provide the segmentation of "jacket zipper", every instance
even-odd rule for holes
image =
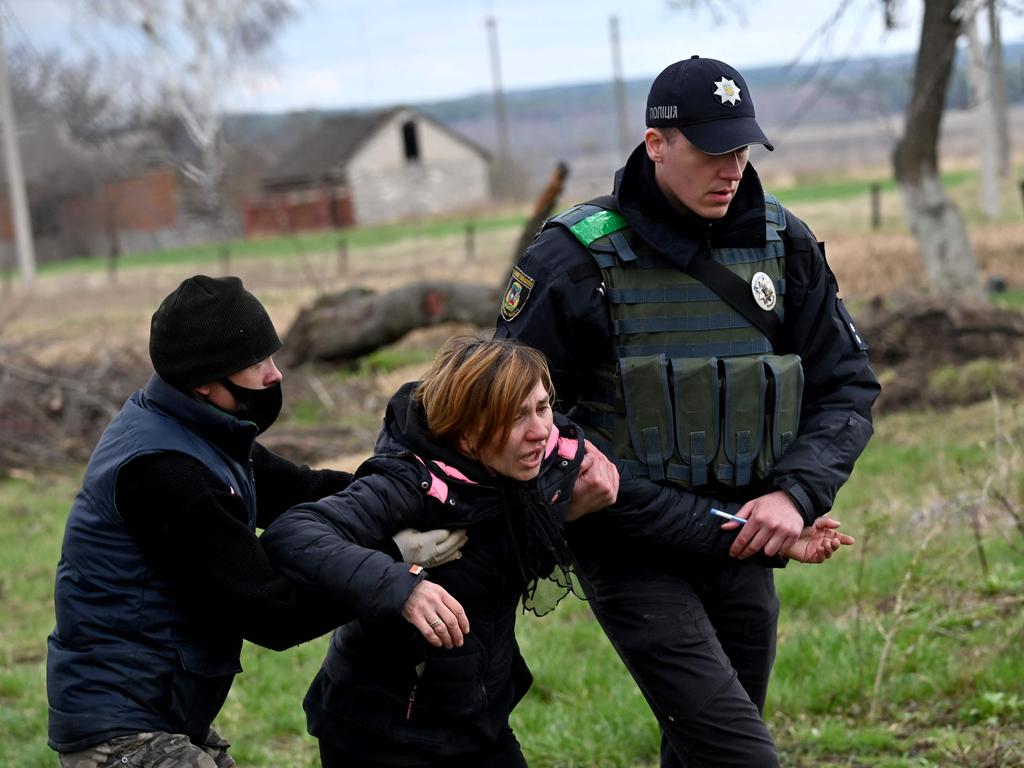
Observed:
[[[408,721],[412,719],[412,714],[417,691],[418,687],[418,682],[412,688],[409,695],[406,716],[406,720]]]

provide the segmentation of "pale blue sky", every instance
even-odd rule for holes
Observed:
[[[739,68],[791,62],[800,50],[807,64],[822,58],[910,52],[917,47],[922,1],[903,0],[902,28],[892,33],[882,29],[881,0],[846,0],[842,21],[826,39],[815,35],[842,4],[842,0],[757,0],[714,4],[745,8],[719,16],[670,9],[666,0],[450,0],[307,0],[307,9],[278,38],[274,68],[250,73],[245,85],[234,89],[228,108],[258,111],[278,111],[311,107],[350,107],[421,102],[490,91],[492,80],[484,18],[492,15],[498,23],[503,81],[506,89],[606,80],[612,75],[608,17],[618,14],[625,76],[651,78],[666,64],[694,53],[721,59]],[[5,30],[8,46],[26,40],[40,50],[55,45],[68,52],[99,37],[89,16],[74,10],[77,0],[3,0],[13,24]],[[1006,15],[1003,24],[1004,43],[1024,41],[1024,18]]]

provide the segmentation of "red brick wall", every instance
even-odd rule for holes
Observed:
[[[103,189],[103,201],[112,214],[117,227],[122,230],[133,230],[151,232],[174,228],[177,223],[177,202],[175,172],[170,169],[158,169],[144,175],[108,183]]]
[[[351,226],[354,222],[351,198],[346,192],[336,192],[333,201],[329,189],[322,188],[315,190],[310,189],[276,193],[262,200],[249,201],[243,206],[244,234],[248,237],[305,231],[331,229],[338,227]]]
[[[177,202],[175,172],[170,169],[158,169],[140,176],[107,182],[92,194],[79,195],[62,204],[60,212],[61,228],[66,235],[87,235],[111,230],[153,232],[174,228],[177,224]]]

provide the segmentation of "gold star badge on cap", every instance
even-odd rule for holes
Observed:
[[[714,82],[716,89],[713,95],[720,97],[722,105],[728,103],[733,107],[740,99],[740,95],[741,89],[736,85],[734,81],[723,76],[722,80]]]

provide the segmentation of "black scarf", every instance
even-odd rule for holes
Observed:
[[[543,498],[536,479],[524,482],[496,475],[481,463],[466,456],[430,435],[422,408],[412,396],[417,383],[408,383],[398,390],[389,403],[385,417],[384,431],[429,464],[437,460],[457,469],[484,489],[496,492],[500,500],[500,506],[489,505],[472,510],[480,515],[479,519],[497,513],[504,514],[515,552],[523,585],[523,610],[543,615],[549,612],[570,592],[584,600],[583,593],[572,570],[572,555],[565,541],[562,520],[550,502]],[[541,472],[554,457],[547,457]]]

